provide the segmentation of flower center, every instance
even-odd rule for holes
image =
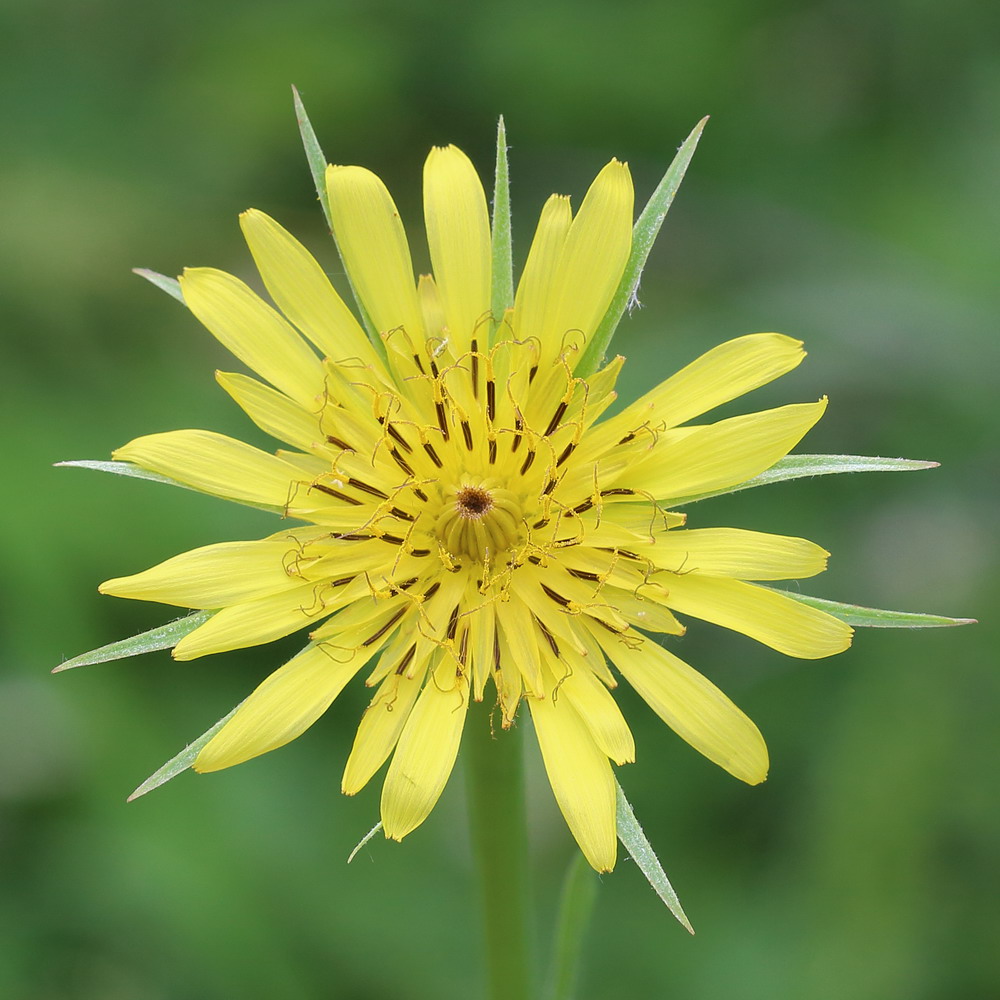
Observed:
[[[507,490],[487,484],[466,484],[453,491],[446,492],[441,512],[436,523],[435,533],[446,550],[456,559],[466,558],[475,562],[495,561],[499,555],[516,545],[523,537],[522,513],[515,495]]]
[[[455,500],[456,511],[462,517],[477,519],[484,517],[493,507],[493,498],[489,491],[481,487],[471,486],[465,486],[457,494]]]

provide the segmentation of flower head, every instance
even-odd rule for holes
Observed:
[[[385,833],[399,840],[426,819],[453,769],[470,699],[495,701],[503,729],[528,707],[556,799],[584,854],[598,871],[615,863],[615,786],[611,765],[634,760],[634,740],[611,692],[622,675],[681,738],[738,778],[756,784],[767,775],[767,752],[756,726],[716,687],[651,637],[685,632],[674,612],[734,629],[793,657],[820,658],[848,647],[852,629],[837,618],[759,584],[811,576],[824,570],[827,552],[803,539],[728,528],[690,528],[670,506],[742,483],[781,460],[823,414],[825,399],[699,424],[700,415],[793,369],[804,356],[800,342],[772,333],[744,336],[717,347],[608,420],[622,357],[591,375],[577,364],[621,282],[631,246],[633,193],[628,167],[614,159],[598,174],[575,216],[566,197],[552,196],[543,208],[512,307],[500,316],[491,311],[491,233],[484,190],[470,160],[454,146],[432,150],[424,169],[424,212],[433,272],[415,281],[403,223],[383,182],[360,166],[332,166],[325,177],[334,232],[366,321],[379,336],[375,347],[308,251],[268,215],[252,209],[241,216],[241,226],[275,310],[235,277],[209,268],[187,269],[179,280],[185,301],[199,321],[259,377],[219,372],[218,381],[258,426],[285,445],[275,455],[210,431],[184,430],[139,437],[114,456],[216,496],[269,508],[291,522],[266,539],[209,545],[101,586],[105,593],[215,612],[174,647],[179,660],[256,645],[308,627],[307,647],[263,682],[198,754],[196,770],[217,771],[279,747],[312,725],[357,673],[374,692],[343,773],[344,792],[359,791],[391,756],[381,799]]]

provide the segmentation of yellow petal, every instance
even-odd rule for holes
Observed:
[[[501,631],[495,622],[494,638],[499,650],[500,669],[493,672],[493,680],[498,692],[498,699],[502,715],[502,727],[507,730],[512,726],[520,703],[523,691],[523,675],[515,661],[505,635]]]
[[[659,578],[668,591],[667,603],[680,613],[687,614],[742,633],[788,655],[808,659],[820,658],[841,652],[850,646],[853,630],[839,619],[767,588],[724,577],[713,577],[693,573],[686,575],[662,574]]]
[[[728,576],[744,580],[778,580],[807,578],[824,571],[829,553],[816,544],[805,539],[730,528],[708,528],[688,530],[675,530],[657,534],[653,545],[641,550],[656,566],[678,573],[694,573]]]
[[[526,688],[537,696],[544,696],[541,667],[541,656],[551,655],[547,646],[540,649],[537,640],[535,626],[527,606],[520,600],[516,598],[508,601],[498,601],[495,605],[495,614],[503,635],[510,649],[512,658],[510,662],[518,668],[524,679]]]
[[[326,178],[329,200],[334,229],[343,259],[355,289],[377,329],[382,333],[402,327],[414,343],[423,344],[423,328],[408,243],[396,206],[381,180],[372,172],[358,166],[328,166]],[[402,353],[413,353],[408,344],[392,337],[389,342]]]
[[[467,156],[454,146],[432,148],[424,166],[424,208],[427,236],[435,278],[445,313],[453,355],[457,357],[468,351],[471,341],[478,331],[479,347],[485,350],[489,327],[480,329],[490,310],[491,265],[490,227],[486,200],[478,174]]]
[[[606,637],[595,632],[596,637],[621,673],[657,714],[680,736],[703,755],[738,778],[750,784],[757,784],[766,778],[768,767],[767,749],[759,731],[751,720],[705,677],[649,639],[634,647],[610,636]]]
[[[581,349],[603,318],[620,282],[631,248],[633,204],[633,186],[627,165],[613,159],[595,178],[567,234],[553,280],[551,306],[546,312],[545,328],[542,332],[542,365],[552,360],[573,344]]]
[[[584,723],[571,705],[564,701],[554,704],[551,698],[541,699],[529,698],[528,702],[547,774],[559,807],[573,835],[591,866],[600,873],[614,869],[617,851],[615,782],[607,756],[598,748]]]
[[[342,661],[333,660],[320,646],[308,648],[266,678],[239,707],[235,714],[198,754],[192,767],[199,772],[209,772],[229,767],[282,746],[298,737],[322,715],[348,682],[373,654],[368,650],[359,651],[353,659]]]
[[[447,322],[441,297],[433,276],[425,274],[419,277],[417,291],[425,328],[429,336],[434,337],[446,336],[445,329]]]
[[[634,626],[643,630],[675,635],[684,635],[685,629],[668,609],[659,603],[660,598],[658,592],[650,586],[645,586],[633,593],[612,587],[605,587],[600,594],[606,601]]]
[[[202,547],[173,557],[141,573],[107,581],[99,587],[100,592],[120,597],[154,601],[188,608],[213,609],[260,598],[299,586],[301,582],[293,573],[295,554],[300,551],[302,541],[291,535],[260,540],[222,543]]]
[[[487,680],[495,669],[496,618],[492,608],[485,608],[469,616],[469,629],[468,652],[470,656],[474,681],[473,696],[477,702],[482,700]],[[467,599],[469,607],[477,607],[481,600],[476,590],[471,587]]]
[[[365,364],[381,367],[369,341],[355,318],[333,287],[315,258],[289,233],[265,213],[251,209],[241,215],[240,225],[268,292],[287,318],[313,342],[325,356],[335,361],[358,358]]]
[[[114,459],[131,462],[143,468],[177,480],[197,490],[223,498],[284,509],[302,476],[294,466],[245,443],[213,432],[201,430],[180,430],[139,437],[113,452]]]
[[[543,207],[521,279],[518,284],[512,321],[513,335],[518,340],[540,337],[545,327],[546,312],[552,301],[553,283],[565,240],[572,221],[570,198],[552,194]]]
[[[421,689],[426,663],[417,665],[417,672],[411,677],[406,674],[392,674],[383,681],[378,692],[361,718],[352,749],[343,774],[342,789],[345,794],[354,795],[363,788],[388,757],[395,746]]]
[[[188,660],[213,653],[243,648],[272,641],[307,626],[344,605],[368,593],[367,583],[362,579],[356,579],[345,586],[333,588],[307,583],[288,590],[224,608],[178,642],[172,654],[177,660]]]
[[[794,369],[806,355],[801,342],[777,333],[758,333],[730,340],[708,351],[612,418],[596,427],[584,444],[597,453],[613,445],[624,436],[645,424],[658,428],[674,427],[763,385]]]
[[[387,773],[381,797],[381,812],[385,836],[399,841],[424,821],[442,792],[454,765],[465,721],[469,690],[465,677],[456,677],[454,662],[448,656],[426,684],[404,727]],[[450,679],[452,687],[445,687],[442,682]]]
[[[273,309],[267,305],[242,282],[227,273],[211,268],[187,268],[179,280],[186,304],[209,331],[238,358],[276,387],[300,403],[310,405],[323,390],[323,371],[320,361],[300,335]]]
[[[248,376],[240,374],[216,371],[216,380],[247,414],[257,426],[273,437],[304,451],[309,451],[319,446],[326,452],[326,448],[319,444],[323,439],[318,412],[309,412],[285,395]]]
[[[599,749],[618,764],[633,762],[635,758],[634,740],[626,722],[615,700],[604,685],[599,681],[584,658],[567,649],[564,654],[572,670],[559,683],[557,699],[567,698],[588,729]]]
[[[670,440],[669,436],[647,451],[645,458],[628,467],[627,477],[620,475],[622,485],[647,492],[656,498],[668,502],[739,484],[764,471],[789,452],[820,418],[825,410],[827,402],[825,398],[815,403],[790,405],[731,418],[687,431],[678,439]]]

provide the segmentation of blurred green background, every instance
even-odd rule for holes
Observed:
[[[724,338],[770,328],[805,338],[811,355],[803,368],[753,397],[760,406],[830,394],[830,412],[807,441],[807,450],[936,458],[944,467],[927,473],[800,481],[691,507],[692,525],[728,524],[808,536],[834,551],[831,570],[808,590],[837,600],[984,618],[966,630],[860,633],[852,651],[828,661],[796,662],[706,624],[673,647],[717,682],[760,724],[773,753],[770,780],[746,789],[682,744],[627,690],[620,697],[636,733],[640,760],[619,774],[699,933],[692,940],[674,923],[627,859],[603,882],[583,966],[580,997],[959,1000],[1000,996],[996,766],[997,443],[1000,30],[997,8],[977,0],[682,2],[531,0],[498,3],[308,0],[126,5],[122,0],[5,0],[0,7],[0,186],[4,477],[0,731],[0,996],[14,1000],[155,1000],[478,997],[482,952],[459,773],[428,822],[401,846],[374,839],[349,868],[345,856],[377,818],[378,782],[354,800],[339,796],[339,777],[366,694],[352,686],[313,730],[288,748],[220,775],[181,778],[129,807],[124,797],[142,779],[239,701],[296,643],[176,665],[165,653],[48,676],[61,659],[166,621],[169,609],[97,596],[96,584],[197,545],[271,532],[268,516],[152,484],[50,466],[62,458],[99,458],[137,434],[200,425],[265,443],[212,381],[213,369],[234,364],[182,308],[128,271],[212,264],[249,276],[236,213],[252,205],[275,215],[337,271],[297,138],[288,85],[298,84],[329,157],[375,168],[392,188],[417,243],[421,163],[431,143],[457,142],[489,174],[496,116],[505,113],[511,146],[516,256],[522,261],[543,198],[554,190],[580,197],[610,155],[629,160],[642,201],[696,120],[714,116],[643,280],[643,307],[621,326],[615,347],[631,359],[620,387],[629,398]],[[547,950],[554,900],[572,845],[533,755],[530,801],[539,952]]]

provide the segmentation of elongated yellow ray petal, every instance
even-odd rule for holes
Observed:
[[[268,292],[287,318],[313,342],[325,356],[335,361],[357,359],[380,370],[381,364],[359,324],[334,288],[318,263],[305,247],[266,213],[251,209],[239,216],[242,230]]]
[[[744,580],[778,580],[807,578],[824,571],[829,553],[818,545],[805,539],[730,528],[707,528],[688,530],[676,530],[657,534],[654,544],[641,549],[642,555],[650,559],[656,566],[678,573],[694,572],[703,574],[729,576]]]
[[[100,592],[120,597],[154,601],[188,608],[213,609],[269,596],[301,585],[301,580],[294,574],[294,560],[302,545],[302,538],[290,533],[263,540],[221,543],[202,547],[173,557],[141,573],[107,581],[99,587]],[[311,528],[308,533],[315,535],[318,529]]]
[[[750,784],[757,784],[765,779],[768,769],[767,749],[759,731],[752,721],[707,679],[678,658],[650,640],[626,643],[595,631],[595,635],[617,668],[640,695],[671,728],[694,748],[736,777]]]
[[[448,324],[439,290],[433,276],[426,274],[419,276],[417,289],[420,306],[425,328],[429,337],[445,337],[445,329]]]
[[[520,671],[524,679],[526,689],[539,697],[544,696],[545,690],[542,679],[541,658],[550,652],[539,648],[534,624],[529,609],[519,598],[505,602],[498,602],[495,608],[495,613],[505,639],[511,651],[513,663]]]
[[[634,626],[643,630],[675,635],[683,635],[686,630],[670,611],[659,602],[661,598],[660,593],[648,585],[635,593],[611,587],[605,588],[601,596]],[[666,600],[665,593],[661,600]]]
[[[137,438],[112,453],[115,459],[132,462],[143,468],[171,478],[197,489],[223,498],[284,508],[303,476],[294,466],[247,444],[214,432],[193,429],[158,433]]]
[[[605,686],[599,681],[585,660],[568,648],[564,654],[571,669],[558,685],[558,698],[567,698],[587,728],[601,752],[620,765],[635,761],[635,746],[631,732],[616,702]]]
[[[849,647],[854,630],[837,618],[767,588],[724,577],[713,577],[692,573],[687,575],[662,574],[662,581],[669,594],[667,603],[675,610],[745,634],[787,655],[808,659],[820,658],[840,652]]]
[[[414,677],[393,674],[383,681],[378,692],[361,718],[350,755],[346,764],[342,780],[342,791],[352,796],[362,789],[383,764],[397,743],[422,686],[427,659],[422,663],[415,664],[418,668]]]
[[[664,440],[649,450],[644,458],[629,468],[628,487],[647,492],[658,499],[669,502],[738,484],[764,471],[789,452],[821,417],[826,407],[826,398],[815,403],[790,405],[731,418],[691,430],[678,440]]]
[[[319,413],[308,411],[284,394],[246,375],[216,371],[216,380],[258,426],[273,437],[303,451],[318,450],[325,455],[328,450],[321,430]]]
[[[381,812],[385,836],[399,841],[424,821],[442,792],[453,768],[458,751],[466,715],[469,687],[465,678],[456,676],[454,662],[446,656],[441,665],[426,684],[402,732],[387,773],[381,797]]]
[[[541,699],[529,698],[528,702],[547,774],[559,807],[581,850],[593,868],[600,872],[614,869],[617,851],[615,782],[607,756],[598,748],[584,723],[571,705],[564,701],[554,704],[551,698]]]
[[[220,610],[207,621],[178,642],[172,655],[178,660],[188,660],[213,653],[243,648],[274,640],[307,626],[367,593],[367,585],[362,578],[342,587],[332,588],[309,583],[261,598],[229,606]]]
[[[572,344],[580,351],[603,317],[620,282],[631,247],[633,204],[633,186],[627,165],[613,159],[595,178],[566,236],[550,291],[551,307],[546,310],[545,327],[540,334],[542,341],[542,365],[549,363]]]
[[[209,772],[227,768],[282,746],[298,737],[324,713],[343,688],[374,654],[369,650],[361,650],[350,660],[335,660],[320,647],[313,646],[306,649],[264,680],[237,710],[235,714],[200,752],[193,765],[196,771]]]
[[[394,202],[381,180],[369,170],[355,166],[329,166],[326,178],[333,225],[344,262],[355,288],[377,329],[383,333],[400,327],[416,342],[422,343],[424,334],[409,248],[403,226]],[[392,347],[404,352],[404,345],[391,338]]]
[[[521,279],[518,284],[512,321],[514,338],[521,340],[540,337],[545,329],[546,314],[553,302],[552,287],[564,243],[572,221],[570,201],[567,196],[552,195],[543,207]]]
[[[491,267],[490,230],[486,199],[477,173],[468,157],[456,147],[452,146],[433,148],[424,166],[424,210],[427,235],[435,278],[445,313],[453,355],[457,358],[469,350],[471,340],[476,336],[480,350],[487,347],[489,326],[480,329],[490,310]]]
[[[225,272],[210,268],[187,268],[179,279],[186,304],[209,331],[238,358],[277,388],[304,405],[310,406],[323,389],[323,370],[319,359],[303,339],[276,311],[266,304],[241,281]]]
[[[800,364],[806,355],[801,341],[776,333],[758,333],[730,340],[705,353],[599,427],[591,447],[609,446],[626,434],[645,424],[659,428],[670,428],[688,421],[724,403],[743,395],[789,372]]]

